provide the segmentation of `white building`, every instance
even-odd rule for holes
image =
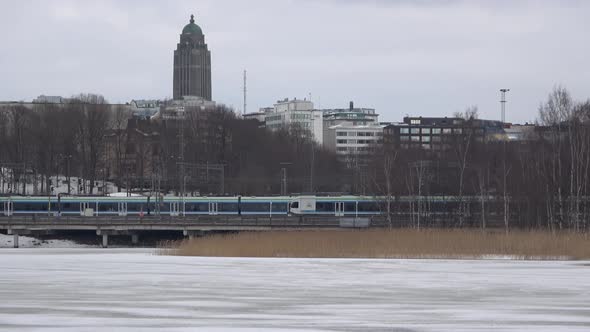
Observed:
[[[60,104],[66,102],[66,99],[61,97],[62,96],[51,96],[41,95],[34,99],[33,99],[32,103],[43,103]]]
[[[367,154],[377,146],[381,145],[383,141],[383,130],[384,126],[378,124],[364,125],[340,124],[324,128],[324,146],[328,149],[336,152],[336,154],[344,159]]]
[[[383,129],[385,126],[379,124],[378,119],[378,115],[373,108],[355,108],[352,100],[347,109],[329,109],[323,110],[324,122],[324,146],[328,149],[334,151],[342,159],[354,160],[359,159],[354,157],[367,154],[377,146],[382,144],[383,140]]]
[[[282,128],[287,128],[291,126],[297,126],[303,129],[309,133],[316,143],[323,145],[323,120],[322,111],[314,109],[313,103],[305,99],[303,100],[295,99],[291,100],[287,99],[277,101],[272,108],[262,108],[260,112],[243,115],[247,119],[256,119],[260,121],[264,117],[265,127],[273,131]]]

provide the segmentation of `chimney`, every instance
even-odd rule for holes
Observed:
[[[349,109],[351,112],[354,108],[354,104],[353,101],[350,101],[349,104]]]

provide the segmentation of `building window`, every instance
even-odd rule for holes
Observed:
[[[421,131],[422,134],[430,134],[431,130],[430,128],[422,128]]]
[[[337,140],[337,144],[347,144],[347,140],[343,139],[345,140]]]
[[[421,120],[419,119],[412,119],[411,118],[410,123],[414,125],[419,125],[421,124]]]
[[[454,131],[455,134],[462,134],[463,130],[462,132],[462,128],[455,128]]]
[[[422,142],[430,142],[430,136],[422,136]]]
[[[411,133],[414,134],[419,134],[420,132],[420,128],[411,128]]]
[[[338,132],[337,131],[336,136],[347,136],[347,132]]]
[[[425,149],[430,149],[431,145],[430,147],[430,144],[422,144],[422,148]]]
[[[433,128],[432,130],[432,134],[441,134],[441,128]]]
[[[441,142],[441,137],[439,136],[433,136],[432,138],[432,142]]]
[[[450,134],[452,133],[452,129],[450,128],[443,128],[442,132],[444,133],[442,134]]]
[[[400,141],[402,141],[406,142],[410,140],[410,137],[408,136],[400,136]]]
[[[400,128],[400,134],[409,134],[409,128]]]
[[[411,141],[414,142],[419,142],[420,140],[420,136],[411,136]]]

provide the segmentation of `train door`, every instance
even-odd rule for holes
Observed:
[[[119,202],[118,205],[118,215],[121,216],[127,216],[127,202]]]
[[[90,203],[86,202],[81,202],[80,205],[80,216],[92,216],[88,214],[92,213],[90,211],[94,212],[92,208],[90,208]]]
[[[179,216],[179,202],[171,202],[170,205],[170,215],[173,216]]]
[[[6,216],[10,216],[12,215],[14,210],[13,206],[13,202],[11,201],[5,201],[3,204],[4,215]]]
[[[335,216],[344,216],[344,202],[335,202]]]
[[[216,202],[209,202],[209,215],[218,215],[218,203]]]

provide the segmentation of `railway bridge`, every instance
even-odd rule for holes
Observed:
[[[108,247],[109,235],[129,235],[132,243],[137,245],[140,232],[176,231],[182,232],[184,236],[191,237],[213,231],[266,231],[279,230],[284,231],[307,230],[331,230],[353,228],[379,227],[385,225],[385,220],[379,216],[365,217],[309,216],[212,216],[208,215],[198,216],[156,216],[140,217],[136,216],[116,217],[46,216],[34,215],[30,216],[0,216],[0,230],[14,236],[14,247],[17,248],[19,235],[33,235],[48,234],[59,231],[95,231],[97,236],[102,237],[102,247]]]

